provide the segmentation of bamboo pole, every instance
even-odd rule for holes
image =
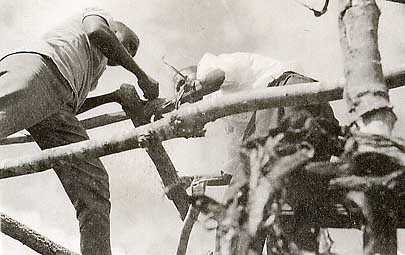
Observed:
[[[43,255],[78,255],[78,254],[67,249],[60,245],[55,243],[46,237],[33,230],[21,223],[13,219],[2,213],[0,213],[0,228],[2,232],[10,237],[19,241],[24,245]]]

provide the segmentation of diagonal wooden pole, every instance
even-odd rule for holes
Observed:
[[[176,255],[186,255],[187,253],[187,249],[190,236],[195,222],[197,222],[200,211],[196,208],[193,206],[191,206],[185,219],[183,227],[181,233],[176,253]]]
[[[155,142],[145,150],[153,162],[160,176],[165,187],[170,187],[175,186],[178,188],[169,190],[167,194],[168,198],[172,200],[180,214],[181,219],[184,220],[187,214],[189,206],[188,196],[184,188],[176,184],[180,182],[180,178],[170,158],[161,142]],[[149,123],[146,115],[145,117],[143,106],[134,86],[126,84],[123,84],[120,89],[121,104],[125,112],[131,119],[135,127],[137,127]]]
[[[2,213],[0,213],[0,230],[5,234],[19,241],[24,245],[43,255],[79,255],[79,254],[69,250],[60,245],[55,243],[46,237],[33,230],[21,223],[17,221]]]

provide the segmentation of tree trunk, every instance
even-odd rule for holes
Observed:
[[[384,78],[382,72],[381,59],[378,48],[378,23],[380,12],[374,0],[346,0],[341,2],[342,10],[339,19],[339,25],[341,33],[341,43],[343,51],[345,70],[346,85],[344,91],[344,96],[348,105],[350,122],[358,126],[360,131],[373,134],[390,135],[396,120],[395,114],[392,111],[392,107],[389,101],[388,89],[384,82]]]
[[[344,90],[344,96],[348,105],[350,121],[354,127],[353,131],[358,131],[372,135],[379,135],[390,136],[396,119],[389,101],[388,89],[384,82],[382,71],[381,60],[378,48],[378,24],[380,12],[374,0],[344,0],[340,1],[342,7],[339,19],[339,26],[341,34],[341,45],[343,50],[345,69],[346,86]],[[397,254],[397,223],[396,212],[392,212],[395,206],[387,202],[381,191],[372,190],[368,192],[349,192],[349,198],[358,204],[362,211],[365,218],[365,223],[363,235],[364,243],[364,254]],[[357,151],[364,152],[373,149],[362,145]],[[368,168],[371,166],[363,165],[362,168]]]

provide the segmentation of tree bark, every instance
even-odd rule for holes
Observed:
[[[345,76],[347,83],[344,90],[344,96],[348,105],[350,121],[358,131],[369,134],[390,136],[396,119],[389,101],[388,89],[384,82],[382,71],[381,60],[378,48],[378,24],[380,12],[374,0],[341,0],[341,12],[339,18],[339,26],[341,34],[341,44],[343,51],[345,70]],[[393,203],[389,202],[380,191],[374,189],[366,192],[349,192],[349,198],[359,205],[365,218],[365,223],[363,235],[364,243],[364,254],[397,254],[397,218]],[[366,146],[357,150],[365,152],[371,149]]]
[[[342,8],[339,20],[339,24],[341,35],[341,44],[343,51],[345,70],[345,77],[347,82],[344,91],[344,96],[349,108],[349,112],[350,122],[356,124],[362,132],[375,134],[390,135],[396,119],[389,101],[388,89],[384,82],[384,78],[382,72],[381,59],[378,48],[378,23],[380,12],[374,0],[346,0],[340,1]]]

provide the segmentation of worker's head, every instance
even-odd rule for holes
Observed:
[[[197,71],[197,66],[193,65],[194,66],[189,66],[178,71],[184,76],[187,76],[188,79],[194,80],[196,79]],[[185,80],[184,79],[180,74],[176,73],[172,79],[177,91],[178,91],[180,87],[184,84]]]
[[[123,23],[118,21],[114,21],[113,28],[118,39],[123,45],[131,56],[134,57],[138,49],[139,45],[139,37],[135,34],[136,33]],[[115,63],[111,63],[113,62],[109,61],[108,65],[113,65],[111,66],[118,65]]]

